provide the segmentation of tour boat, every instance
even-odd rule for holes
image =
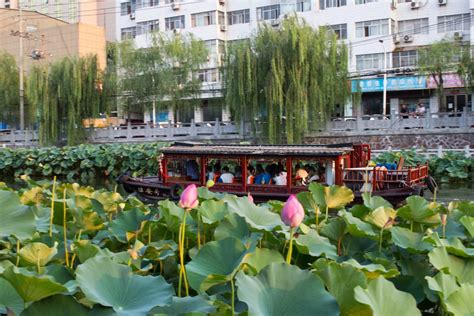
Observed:
[[[178,199],[181,191],[188,185],[209,186],[211,191],[234,194],[240,196],[251,194],[255,201],[284,200],[291,195],[307,190],[310,180],[327,185],[344,185],[353,190],[357,202],[361,201],[362,193],[369,192],[375,196],[381,196],[395,204],[399,204],[412,195],[422,195],[426,188],[435,189],[436,184],[429,174],[427,165],[405,168],[402,161],[391,166],[372,166],[370,145],[364,144],[310,145],[227,145],[192,143],[174,143],[172,146],[160,149],[159,164],[160,168],[157,176],[153,176],[137,178],[126,175],[120,176],[118,180],[129,193],[135,192],[145,200]],[[269,172],[277,170],[278,174],[261,175],[265,169]],[[257,175],[255,169],[260,171]]]

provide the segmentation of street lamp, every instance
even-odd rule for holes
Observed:
[[[386,112],[387,92],[387,52],[385,48],[384,40],[379,40],[379,41],[382,45],[384,53],[384,58],[383,56],[384,62],[384,70],[383,89],[383,116],[385,119]]]

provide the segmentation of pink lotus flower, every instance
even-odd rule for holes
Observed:
[[[248,192],[248,196],[247,196],[249,201],[252,203],[254,203],[254,201],[253,196],[249,193]]]
[[[284,223],[292,228],[297,227],[300,225],[304,217],[304,209],[300,203],[297,199],[295,195],[291,195],[286,202],[282,209],[281,213],[281,217]]]
[[[197,207],[199,203],[198,199],[198,195],[197,188],[195,184],[190,184],[192,185],[187,186],[183,192],[182,192],[179,203],[179,206],[186,209],[192,209]]]

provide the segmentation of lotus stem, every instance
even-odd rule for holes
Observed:
[[[51,201],[50,218],[50,223],[49,236],[52,237],[52,230],[54,214],[54,205],[55,199],[56,181],[57,177],[55,176],[54,175],[53,182],[52,197]]]
[[[319,231],[319,207],[317,207],[315,208],[316,214],[316,230]]]
[[[151,242],[151,223],[149,223],[148,232],[148,244],[152,243]]]
[[[233,277],[230,281],[231,285],[231,302],[232,316],[236,315],[235,314],[235,302],[234,304],[235,298],[235,291]]]
[[[40,263],[39,250],[37,253],[37,260],[36,264],[37,270],[38,275],[40,275]]]
[[[186,272],[184,262],[184,250],[185,252],[184,246],[185,242],[186,220],[188,210],[186,210],[184,214],[183,221],[180,226],[179,237],[179,246],[180,268],[179,278],[178,289],[178,296],[181,297],[181,287],[182,281],[184,278],[184,283],[185,287],[186,295],[189,296],[189,291]]]
[[[436,204],[437,196],[437,188],[435,188],[433,194],[433,200]]]
[[[328,219],[328,214],[329,216],[328,211],[328,206],[326,206],[325,209],[325,220],[327,223]]]
[[[290,230],[290,234],[289,247],[287,255],[286,262],[287,264],[291,264],[292,253],[293,245],[293,240],[294,230],[293,226]]]
[[[197,241],[198,251],[201,247],[201,242],[200,225],[200,217],[198,213],[197,218]]]
[[[68,250],[67,239],[67,215],[66,192],[66,188],[64,188],[63,195],[63,234],[64,242],[65,256],[66,266],[69,266]]]
[[[379,243],[379,252],[381,252],[382,248],[383,235],[384,229],[382,228],[380,232]]]
[[[410,228],[411,232],[413,232],[414,226],[414,221],[411,221]]]
[[[343,236],[342,236],[340,237],[339,237],[338,241],[337,252],[340,257],[342,254],[342,244]]]
[[[17,256],[16,261],[16,265],[18,268],[20,259],[19,253],[20,249],[20,240],[18,239],[17,238],[16,247]]]
[[[75,252],[72,257],[70,267],[73,268],[75,260],[77,256]]]

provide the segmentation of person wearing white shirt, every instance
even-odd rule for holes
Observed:
[[[223,172],[220,177],[218,182],[225,183],[233,183],[234,177],[234,175],[233,174],[229,172],[229,168],[226,165],[222,170],[223,170]]]

